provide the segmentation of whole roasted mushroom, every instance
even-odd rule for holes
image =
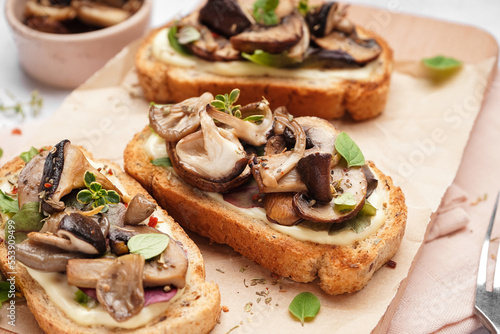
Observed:
[[[77,213],[74,213],[64,216],[60,223],[58,231],[54,234],[49,232],[44,233],[38,232],[32,232],[28,234],[28,238],[35,242],[47,244],[68,251],[85,253],[86,254],[104,254],[106,251],[106,239],[102,232],[100,225],[90,218]]]
[[[124,217],[124,225],[136,225],[140,223],[149,217],[154,212],[156,208],[156,204],[152,203],[151,201],[147,200],[145,196],[141,194],[136,194],[132,199],[128,205]]]

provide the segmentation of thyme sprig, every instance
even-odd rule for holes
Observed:
[[[108,212],[108,204],[116,204],[120,202],[120,198],[118,193],[113,190],[107,190],[103,189],[101,184],[97,182],[94,174],[90,171],[86,171],[84,178],[84,183],[88,189],[81,190],[77,195],[77,199],[80,203],[85,204],[92,203],[92,207],[96,208],[100,206],[103,206],[102,212]]]
[[[234,105],[238,99],[240,95],[240,89],[234,89],[228,94],[219,94],[215,96],[215,100],[211,101],[210,103],[214,108],[218,110],[240,118],[242,117],[241,110],[240,112],[241,105]]]

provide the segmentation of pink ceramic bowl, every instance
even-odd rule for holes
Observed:
[[[18,51],[19,60],[22,67],[33,78],[50,85],[63,88],[74,88],[80,85],[130,42],[143,36],[149,25],[153,0],[145,0],[139,11],[123,22],[107,28],[85,33],[63,35],[40,32],[24,25],[22,21],[26,0],[6,0],[5,9],[6,18],[13,32]]]

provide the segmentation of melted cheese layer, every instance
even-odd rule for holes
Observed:
[[[165,28],[158,32],[154,39],[152,46],[152,54],[155,59],[170,65],[185,68],[193,69],[200,72],[206,72],[228,77],[265,77],[288,78],[336,82],[343,80],[368,80],[375,74],[383,72],[383,66],[380,66],[381,60],[375,60],[360,68],[348,69],[312,69],[307,68],[299,69],[290,69],[269,67],[260,65],[247,61],[213,62],[204,60],[192,55],[183,55],[174,50],[170,45],[167,38],[169,29]]]
[[[330,235],[327,231],[317,231],[301,226],[285,226],[270,222],[267,218],[264,208],[242,208],[235,206],[224,200],[222,195],[218,193],[203,192],[203,193],[227,208],[237,212],[249,218],[261,221],[273,229],[279,232],[290,236],[298,240],[305,241],[309,241],[322,244],[345,246],[351,245],[358,241],[364,240],[377,231],[382,226],[386,219],[386,215],[384,209],[384,204],[388,202],[387,194],[383,191],[381,182],[370,197],[369,201],[377,210],[376,215],[372,217],[370,225],[361,232],[357,233],[351,229],[347,229],[339,231]],[[165,141],[158,136],[153,134],[148,137],[143,147],[151,159],[157,159],[167,156],[157,153],[162,151],[155,146],[165,146]]]

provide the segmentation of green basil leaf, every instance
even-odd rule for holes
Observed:
[[[82,306],[86,308],[95,308],[98,304],[96,300],[89,296],[79,289],[75,292],[74,299],[75,301]]]
[[[427,67],[434,70],[453,70],[457,69],[462,66],[462,62],[453,58],[440,55],[430,58],[426,58],[422,60],[423,64]]]
[[[265,115],[252,115],[250,116],[249,116],[243,119],[245,121],[253,122],[257,122],[263,120],[264,116]]]
[[[186,26],[181,28],[178,32],[177,37],[179,44],[184,45],[198,40],[202,37],[200,33],[195,27],[191,26]]]
[[[189,55],[190,54],[187,48],[180,44],[177,37],[177,28],[176,26],[169,28],[168,35],[168,40],[171,47],[176,51],[180,53],[185,55]]]
[[[102,185],[100,183],[96,182],[92,182],[88,187],[91,192],[94,193],[99,193],[101,191],[102,187]]]
[[[297,63],[297,61],[289,57],[286,52],[279,54],[272,54],[261,50],[257,50],[252,54],[250,54],[243,52],[241,54],[244,58],[252,62],[263,66],[276,67],[289,67]]]
[[[296,317],[301,321],[303,326],[305,318],[314,318],[318,313],[320,309],[320,302],[318,298],[314,294],[307,292],[303,292],[296,296],[292,301],[289,306],[289,311]]]
[[[358,215],[371,216],[375,216],[377,212],[377,209],[366,200],[363,207],[358,214]]]
[[[9,300],[9,295],[11,283],[9,282],[0,282],[0,305],[1,307],[2,303],[8,300]]]
[[[151,159],[151,163],[155,166],[172,167],[172,165],[171,161],[169,157],[162,157],[164,158],[160,158],[152,160]]]
[[[365,159],[363,154],[360,149],[356,144],[349,136],[346,132],[341,132],[337,137],[335,141],[335,148],[339,154],[343,156],[347,162],[348,167],[355,166],[363,166],[365,163]]]
[[[0,148],[0,159],[3,155],[3,150],[4,149]]]
[[[308,0],[300,0],[298,6],[298,10],[301,14],[302,16],[306,16],[306,15],[309,10]]]
[[[40,153],[39,150],[34,147],[31,147],[29,151],[23,152],[20,154],[20,158],[26,163],[28,163],[32,158]]]
[[[344,192],[343,194],[334,199],[335,209],[341,211],[351,211],[357,204],[357,202],[352,193],[348,192]]]
[[[83,204],[87,204],[91,202],[92,200],[92,193],[88,190],[84,189],[86,190],[81,190],[77,195],[77,201]]]
[[[168,235],[157,233],[149,233],[145,234],[140,234],[136,235],[129,239],[127,245],[131,253],[143,255],[146,260],[156,256],[162,253],[167,247],[170,239]]]
[[[26,202],[22,207],[11,219],[11,220],[15,222],[15,233],[20,232],[29,232],[40,231],[44,224],[42,221],[45,217],[39,210],[39,202]]]
[[[369,216],[357,216],[356,218],[349,220],[349,226],[354,232],[358,234],[365,230],[371,223],[371,217]]]
[[[0,192],[0,211],[5,214],[12,213],[16,214],[19,210],[18,206],[18,201],[5,194],[1,189]]]
[[[120,198],[119,194],[115,191],[113,190],[109,190],[106,197],[107,202],[112,204],[116,204],[120,202]]]
[[[270,25],[274,25],[278,24],[278,19],[276,15],[275,10],[279,4],[279,0],[257,0],[254,4],[254,8],[253,15],[257,22],[261,24]]]
[[[87,187],[89,187],[91,183],[95,182],[96,181],[96,177],[95,176],[92,172],[88,171],[86,171],[84,175],[84,182]]]

